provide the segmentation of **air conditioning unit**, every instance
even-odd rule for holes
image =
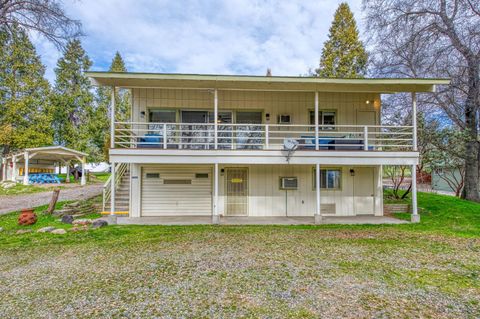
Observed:
[[[292,123],[291,119],[291,115],[287,114],[282,114],[278,116],[278,124],[290,124]]]
[[[294,190],[298,189],[298,178],[296,177],[281,177],[280,180],[280,189],[285,190]]]

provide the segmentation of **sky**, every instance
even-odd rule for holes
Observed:
[[[93,63],[91,70],[104,71],[108,69],[115,52],[119,51],[125,61],[128,71],[137,72],[227,74],[264,75],[267,68],[271,68],[273,75],[294,75],[306,74],[310,68],[317,68],[320,54],[336,9],[341,0],[202,0],[82,0],[80,1],[65,1],[65,10],[69,16],[82,22],[85,36],[81,38],[82,44]],[[51,82],[54,78],[54,67],[61,54],[54,46],[43,38],[37,37],[33,41],[47,69],[46,76]],[[349,5],[354,13],[361,31],[361,0],[348,0]]]

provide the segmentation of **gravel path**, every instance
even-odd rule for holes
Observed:
[[[30,207],[35,207],[48,204],[51,199],[52,192],[48,191],[48,192],[37,193],[21,195],[14,195],[0,196],[0,215],[19,210],[19,208]],[[81,186],[64,189],[60,191],[59,201],[72,200],[87,199],[93,197],[102,193],[103,184],[92,184],[81,187]]]

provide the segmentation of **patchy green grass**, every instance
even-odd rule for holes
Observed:
[[[91,175],[93,175],[96,181],[102,182],[105,183],[107,181],[111,174],[106,172],[100,172],[96,173],[91,173]]]
[[[0,195],[19,195],[35,193],[42,192],[51,191],[55,188],[59,187],[58,185],[54,185],[46,187],[42,187],[34,185],[30,185],[16,184],[14,187],[7,189],[0,187]],[[60,188],[64,188],[62,187],[60,185]]]
[[[16,213],[0,217],[0,227],[6,228],[0,235],[0,294],[2,298],[0,317],[48,317],[109,318],[113,317],[258,318],[478,318],[480,314],[480,205],[448,196],[419,193],[419,203],[422,220],[420,224],[387,225],[263,226],[112,226],[90,231],[60,235],[33,233],[16,236]],[[41,216],[38,227],[49,225],[60,226],[51,216]],[[401,218],[410,218],[402,213]]]

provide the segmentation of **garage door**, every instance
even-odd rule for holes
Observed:
[[[142,216],[164,216],[187,215],[211,215],[212,211],[212,203],[211,199],[212,191],[212,173],[210,167],[200,166],[144,166],[142,169],[142,193],[141,204]]]

